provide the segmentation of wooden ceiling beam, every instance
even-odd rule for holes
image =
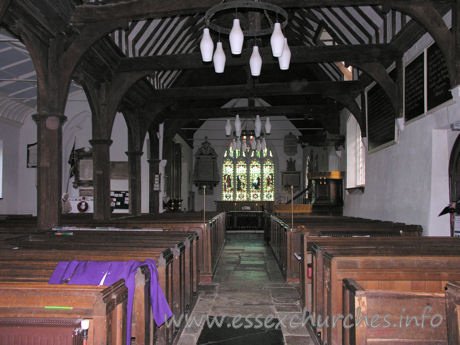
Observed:
[[[259,97],[281,95],[319,95],[323,94],[334,95],[348,95],[357,96],[363,89],[362,83],[358,81],[342,81],[338,82],[322,81],[316,81],[312,82],[304,81],[295,81],[287,83],[273,83],[257,84],[250,89],[247,84],[218,86],[187,87],[175,88],[154,91],[150,98],[154,102],[165,99],[175,99],[179,100],[196,99],[223,99],[236,98]]]
[[[8,8],[12,1],[13,0],[5,0],[1,2],[0,3],[0,24],[3,20],[3,18],[5,14],[6,13]]]
[[[177,108],[173,107],[168,113],[168,118],[181,119],[198,119],[221,118],[233,117],[237,114],[239,114],[241,118],[254,116],[255,114],[259,114],[261,116],[287,116],[287,117],[295,115],[303,117],[313,116],[312,117],[329,115],[334,114],[339,115],[339,106],[332,104],[330,105],[296,105],[278,106],[256,107],[219,108],[212,107],[204,108],[193,108],[185,107]],[[149,107],[144,110],[148,111]]]
[[[384,44],[380,45],[363,45],[347,46],[343,45],[333,46],[318,46],[314,47],[296,46],[290,47],[292,55],[291,64],[302,63],[330,62],[345,61],[349,64],[388,61],[394,61],[401,57],[402,53],[391,45]],[[202,61],[200,52],[190,54],[160,55],[122,59],[118,68],[118,72],[167,70],[182,69],[190,69],[213,68],[212,63],[205,64]],[[236,57],[227,53],[226,67],[247,65],[252,51],[251,49],[245,49],[241,56]],[[273,58],[270,47],[262,47],[260,51],[264,64],[278,64],[278,60]]]
[[[152,0],[137,0],[112,3],[102,5],[84,4],[76,7],[75,13],[72,18],[72,23],[76,24],[80,23],[97,22],[105,19],[109,19],[113,20],[122,19],[134,20],[159,18],[180,15],[190,15],[200,13],[204,13],[210,8],[220,3],[220,0],[202,0],[198,2],[194,2],[181,0],[170,1]],[[265,1],[283,7],[284,9],[293,8],[332,7],[369,6],[385,5],[390,7],[394,4],[407,2],[407,0],[267,0]],[[426,4],[426,0],[410,0],[411,4],[418,5],[422,5]],[[437,0],[437,2],[447,3],[451,3],[453,0]]]

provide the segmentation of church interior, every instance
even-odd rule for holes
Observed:
[[[460,0],[206,0],[198,1],[120,0],[0,0],[0,345],[147,345],[264,344],[269,345],[460,344],[460,203],[460,42]]]

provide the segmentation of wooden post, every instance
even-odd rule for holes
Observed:
[[[204,228],[206,231],[206,185],[203,185],[203,220]]]
[[[127,151],[126,153],[128,157],[129,179],[129,209],[131,215],[137,215],[141,214],[141,160],[140,160],[143,153],[142,151]]]
[[[293,230],[294,226],[294,205],[293,194],[293,190],[294,188],[292,184],[291,187],[291,231]]]
[[[149,214],[159,214],[160,204],[160,166],[159,143],[159,139],[154,130],[149,131],[150,146],[149,169]],[[157,178],[157,181],[154,179]]]
[[[40,113],[32,116],[37,125],[38,158],[37,177],[37,205],[38,229],[48,229],[60,225],[61,205],[62,181],[62,126],[66,119],[65,115],[59,114]]]
[[[113,140],[107,139],[93,139],[89,141],[93,148],[93,174],[94,196],[94,211],[93,216],[95,220],[106,220],[110,219],[111,210],[110,207],[110,146]]]

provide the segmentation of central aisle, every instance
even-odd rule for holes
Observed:
[[[268,317],[282,321],[281,327],[285,345],[306,345],[313,344],[305,328],[300,325],[302,321],[302,314],[299,300],[298,285],[285,283],[270,248],[264,245],[262,234],[227,234],[225,247],[214,278],[213,283],[200,285],[199,298],[191,316],[198,322],[209,316],[241,317],[241,324],[246,316],[254,320],[256,316],[269,322]],[[197,343],[203,328],[204,321],[200,326],[195,323],[185,328],[179,341],[178,345],[192,345]],[[229,345],[244,344],[249,345],[260,344],[257,340],[254,344],[254,334],[249,340],[244,337],[235,337],[224,342],[214,343]],[[207,343],[203,336],[198,344],[203,345]],[[269,326],[276,325],[275,320],[271,323],[267,322]],[[265,330],[260,330],[262,335]],[[266,341],[264,345],[270,345]]]

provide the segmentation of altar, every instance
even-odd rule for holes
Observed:
[[[242,211],[260,211],[265,210],[271,212],[273,211],[273,207],[274,203],[273,201],[216,201],[216,211],[219,212]]]

